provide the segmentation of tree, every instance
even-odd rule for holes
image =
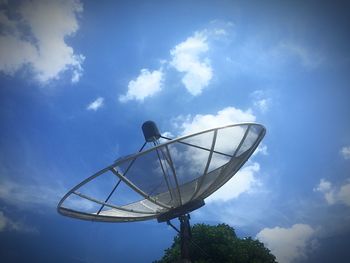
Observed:
[[[270,250],[265,247],[264,244],[250,237],[241,239],[237,237],[233,228],[226,224],[219,224],[215,226],[211,226],[206,224],[195,224],[192,228],[192,243],[190,247],[190,257],[192,263],[276,263],[275,256],[271,254]],[[179,235],[176,235],[170,248],[166,249],[163,257],[158,261],[153,262],[155,263],[169,263],[178,262],[180,259],[180,239]]]

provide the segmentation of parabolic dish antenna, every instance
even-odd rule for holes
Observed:
[[[182,239],[188,234],[189,228],[188,213],[204,205],[204,200],[232,178],[254,152],[266,133],[264,126],[254,123],[247,123],[235,124],[211,129],[174,139],[162,136],[154,122],[148,121],[141,126],[146,140],[138,153],[123,157],[83,181],[70,190],[59,202],[57,209],[60,214],[67,216],[85,220],[109,222],[126,222],[156,219],[160,222],[168,222],[171,226],[170,219],[180,218]],[[152,146],[146,149],[145,145]]]

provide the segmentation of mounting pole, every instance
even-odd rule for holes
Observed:
[[[192,237],[190,224],[189,222],[190,216],[189,214],[185,214],[178,217],[178,218],[180,222],[180,230],[179,230],[172,224],[170,220],[167,220],[167,224],[173,228],[173,229],[179,233],[180,237],[180,241],[181,259],[180,263],[191,263],[190,258],[190,243],[192,243],[191,239]]]
[[[190,224],[189,220],[190,218],[190,214],[186,214],[184,215],[179,216],[180,224],[180,242],[181,254],[181,258],[183,263],[190,263],[190,249],[191,237],[192,237]]]

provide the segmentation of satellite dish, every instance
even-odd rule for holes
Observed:
[[[154,122],[148,121],[142,125],[145,142],[138,153],[119,158],[113,163],[83,181],[70,190],[60,201],[57,207],[58,212],[62,215],[85,220],[108,222],[128,222],[155,219],[159,222],[166,222],[180,233],[182,248],[182,259],[188,259],[188,244],[190,237],[189,212],[199,208],[205,204],[204,200],[232,178],[254,152],[266,133],[264,126],[254,123],[247,123],[235,124],[211,129],[174,139],[162,136]],[[181,231],[177,230],[169,221],[175,218],[180,218]],[[129,199],[130,194],[124,194],[131,190],[133,196],[137,195],[136,200]],[[122,188],[122,193],[115,197],[117,188]],[[106,187],[112,188],[110,192],[106,192]]]

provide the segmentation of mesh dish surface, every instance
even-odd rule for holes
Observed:
[[[155,219],[165,213],[199,200],[203,200],[216,191],[236,174],[253,153],[263,138],[266,132],[264,126],[254,123],[242,123],[212,129],[171,140],[135,154],[120,158],[114,163],[99,171],[82,182],[69,191],[60,201],[57,208],[59,213],[63,215],[85,220],[109,222],[123,222]],[[120,187],[111,195],[109,189]]]

